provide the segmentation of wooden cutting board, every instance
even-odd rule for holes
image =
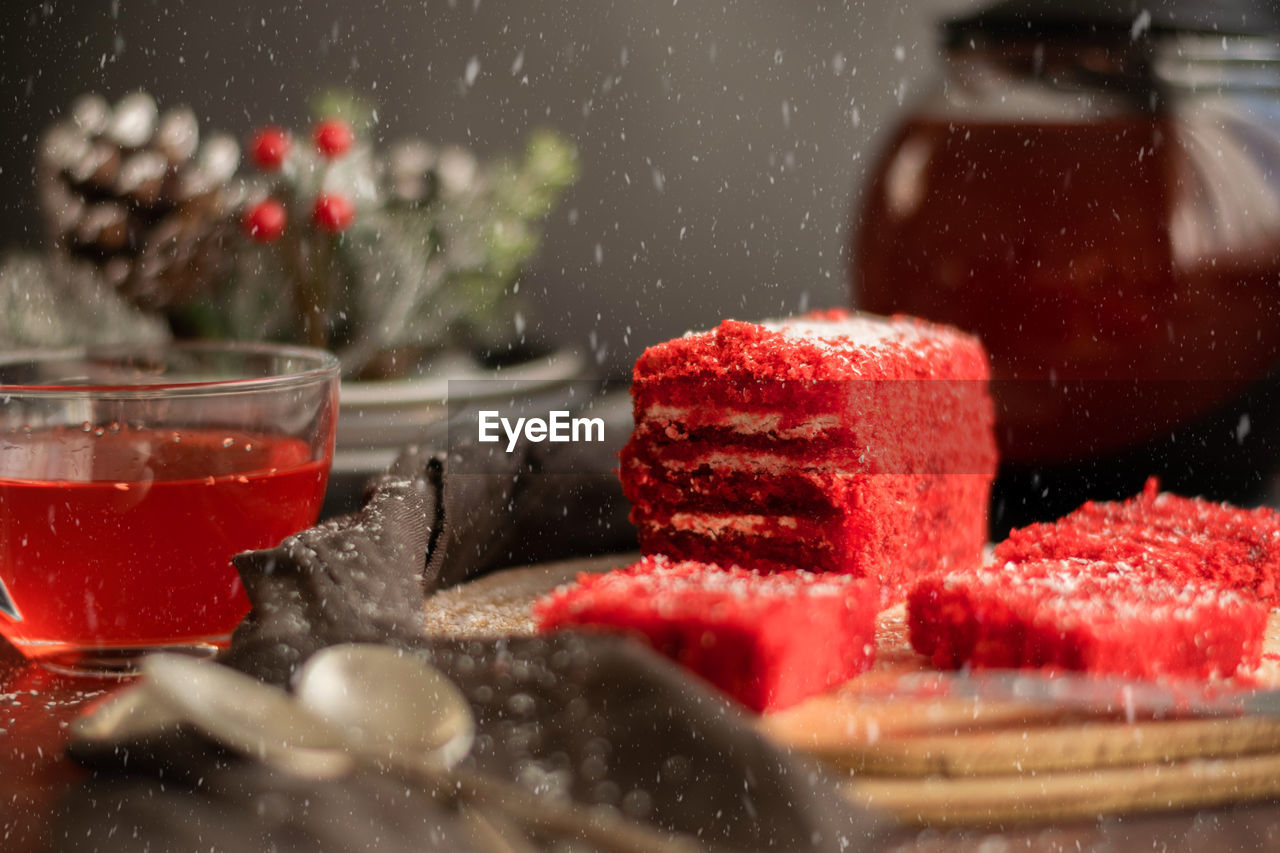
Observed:
[[[759,718],[761,730],[778,744],[812,756],[848,778],[846,793],[856,802],[889,811],[903,821],[930,825],[1005,824],[1010,822],[1093,817],[1101,814],[1185,808],[1280,797],[1280,717],[1188,713],[1116,703],[1112,705],[1026,701],[1001,692],[956,691],[954,676],[932,670],[926,659],[910,650],[902,604],[879,614],[876,666],[826,694]],[[604,571],[633,562],[637,555],[624,554],[507,570],[437,594],[425,603],[427,632],[447,636],[489,637],[533,634],[530,606],[535,598],[583,572]],[[1272,612],[1262,666],[1246,683],[1221,682],[1220,688],[1280,687],[1280,612]]]

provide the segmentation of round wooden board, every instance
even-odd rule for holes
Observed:
[[[778,744],[803,752],[850,776],[847,790],[851,799],[890,811],[905,821],[940,825],[1077,818],[1109,813],[1182,808],[1280,796],[1280,717],[1240,717],[1152,719],[1141,711],[1057,706],[997,696],[959,695],[946,689],[952,676],[937,672],[909,646],[903,604],[881,612],[877,627],[877,656],[874,668],[835,689],[786,710],[760,716],[760,729]],[[539,596],[585,572],[605,571],[632,563],[639,555],[620,554],[506,570],[436,594],[425,605],[426,629],[432,636],[491,637],[533,634],[530,605]],[[1240,686],[1280,686],[1280,612],[1273,612],[1268,628],[1263,665]]]
[[[619,554],[503,570],[437,593],[428,599],[423,610],[427,634],[435,636],[489,638],[532,635],[535,630],[530,610],[533,600],[562,584],[571,582],[581,573],[602,572],[627,565],[639,559],[639,554]]]
[[[1280,755],[1272,753],[1223,759],[1199,759],[1171,764],[1153,763],[1080,772],[1047,773],[961,779],[941,777],[910,779],[862,776],[846,784],[846,793],[854,802],[891,813],[903,823],[936,826],[1001,825],[1095,818],[1107,814],[1167,811],[1273,799],[1280,796]]]

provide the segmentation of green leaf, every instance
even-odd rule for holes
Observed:
[[[331,88],[319,92],[310,99],[310,112],[315,120],[335,118],[345,120],[357,135],[368,136],[377,123],[375,105],[349,89]]]

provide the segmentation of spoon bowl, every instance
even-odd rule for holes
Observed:
[[[341,734],[300,707],[287,693],[220,664],[180,655],[156,654],[144,658],[143,667],[148,691],[179,716],[225,746],[292,773],[315,778],[330,778],[342,775],[355,766]]]
[[[451,769],[469,753],[475,737],[475,723],[469,705],[457,687],[444,675],[414,655],[385,646],[369,644],[347,644],[325,648],[310,658],[301,670],[295,685],[296,700],[306,711],[347,734],[348,739],[370,756],[412,761],[423,769],[441,771]]]

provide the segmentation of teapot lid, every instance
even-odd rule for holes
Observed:
[[[974,37],[1040,38],[1119,37],[1134,40],[1150,36],[1189,33],[1231,36],[1280,36],[1280,5],[1274,0],[1001,0],[974,13],[945,20],[942,26],[947,46],[960,46]]]

